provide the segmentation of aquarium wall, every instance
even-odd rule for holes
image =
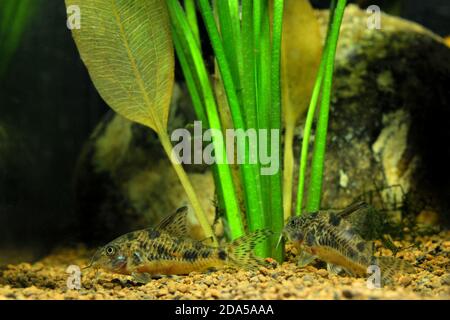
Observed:
[[[0,224],[1,231],[0,242],[3,251],[11,248],[27,250],[31,255],[28,259],[47,250],[62,241],[75,239],[79,233],[73,198],[73,178],[75,165],[82,146],[107,108],[92,85],[77,52],[66,25],[66,9],[63,1],[39,1],[2,1],[2,10],[6,10],[6,6],[21,3],[30,6],[31,13],[23,23],[23,31],[16,35],[17,46],[0,78],[1,157],[0,164],[1,203]],[[12,33],[12,29],[18,22],[11,17],[8,25],[2,25],[2,34]],[[12,16],[18,15],[18,8],[13,8]],[[1,46],[8,45],[5,39]]]

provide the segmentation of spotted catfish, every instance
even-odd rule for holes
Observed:
[[[165,219],[156,227],[132,232],[119,237],[98,250],[93,256],[90,267],[99,268],[118,274],[132,275],[135,281],[145,283],[149,281],[157,275],[174,275],[187,274],[193,271],[204,271],[228,266],[249,269],[253,269],[263,265],[264,261],[253,255],[253,250],[256,245],[271,236],[271,232],[267,230],[260,230],[237,239],[223,247],[214,247],[207,245],[202,241],[195,240],[188,237],[186,225],[187,206],[179,209],[173,214]]]
[[[343,270],[351,275],[363,277],[367,275],[367,270],[370,265],[377,265],[380,269],[382,282],[387,283],[391,281],[394,274],[401,272],[413,272],[414,268],[405,261],[392,257],[374,257],[373,252],[373,246],[371,242],[366,241],[359,235],[345,218],[349,215],[364,209],[368,206],[364,203],[360,202],[352,205],[340,212],[335,213],[326,211],[321,211],[290,218],[282,233],[300,249],[299,265],[304,266],[312,262],[317,258],[326,262],[329,273],[337,274]]]

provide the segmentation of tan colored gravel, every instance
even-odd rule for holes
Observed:
[[[417,238],[413,241],[394,242],[404,249],[396,255],[405,259],[416,265],[416,273],[399,275],[396,285],[380,289],[368,289],[365,280],[344,276],[333,276],[328,273],[323,263],[318,262],[311,266],[300,268],[295,265],[295,249],[288,247],[287,262],[274,268],[265,268],[256,272],[229,270],[219,271],[206,274],[195,273],[185,276],[158,279],[144,285],[134,283],[130,277],[114,275],[103,272],[97,273],[93,270],[84,270],[82,276],[82,288],[78,290],[70,290],[66,287],[69,274],[65,272],[69,265],[85,266],[91,252],[82,247],[75,249],[60,249],[42,260],[33,264],[23,263],[4,267],[0,272],[0,299],[217,299],[450,299],[450,232],[443,232],[438,235]],[[382,248],[377,242],[378,254],[391,255],[392,251]]]

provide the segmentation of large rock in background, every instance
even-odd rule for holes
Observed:
[[[354,6],[348,6],[343,23],[337,54],[327,149],[327,160],[325,173],[323,207],[343,207],[357,196],[370,190],[383,189],[397,185],[397,188],[389,188],[382,197],[389,208],[395,197],[399,205],[407,206],[410,213],[437,211],[444,217],[450,207],[450,150],[448,142],[450,138],[450,51],[438,37],[417,24],[382,14],[380,30],[367,28],[367,13]],[[322,10],[319,14],[324,34],[328,13]]]
[[[401,207],[412,215],[439,214],[441,219],[448,223],[448,211],[450,207],[450,88],[450,51],[438,37],[416,24],[401,19],[382,15],[381,30],[367,28],[367,14],[353,6],[348,6],[343,23],[337,54],[328,139],[323,201],[323,208],[342,208],[361,196],[378,207],[397,209]],[[85,240],[104,241],[125,232],[153,224],[188,200],[154,135],[150,130],[111,113],[97,127],[80,158],[76,178],[76,196]],[[212,222],[214,216],[214,187],[211,173],[203,167],[192,166],[187,169]],[[183,127],[194,119],[191,107],[185,91],[176,91],[173,114],[170,121],[170,128]],[[324,31],[327,23],[327,12],[321,10],[318,14]],[[296,155],[301,142],[302,126],[298,125]],[[200,230],[193,231],[200,237]]]

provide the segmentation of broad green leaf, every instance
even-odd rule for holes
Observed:
[[[112,109],[128,119],[145,125],[160,133],[166,130],[174,78],[174,58],[170,27],[165,0],[66,0],[66,6],[78,6],[81,14],[81,28],[72,30],[74,38],[82,58],[97,89],[102,97]]]
[[[294,125],[305,112],[307,108],[311,95],[322,53],[322,38],[320,32],[320,27],[313,9],[308,0],[285,0],[285,7],[282,44],[282,93],[284,121],[286,125]]]

